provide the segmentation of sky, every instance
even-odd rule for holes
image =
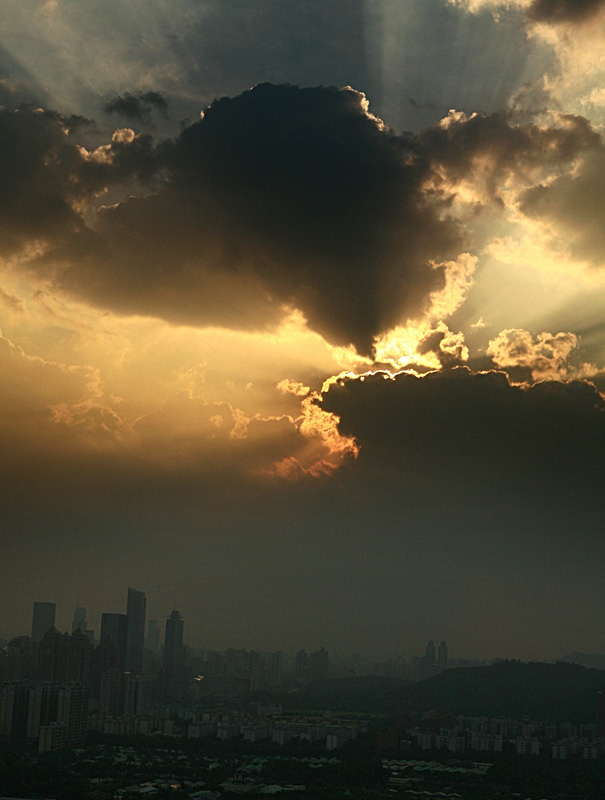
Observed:
[[[185,641],[209,648],[318,649],[383,657],[422,652],[427,639],[446,640],[454,657],[554,659],[571,651],[601,651],[605,626],[605,193],[605,2],[599,0],[213,0],[6,0],[0,39],[0,445],[3,460],[0,487],[0,637],[29,633],[33,600],[57,602],[59,628],[69,628],[76,601],[87,608],[89,624],[99,630],[101,612],[124,612],[128,585],[147,593],[147,618],[166,619],[175,604],[185,619]]]

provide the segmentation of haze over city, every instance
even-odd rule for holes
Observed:
[[[211,649],[314,650],[388,657],[422,652],[428,639],[446,640],[455,656],[552,660],[572,651],[601,652],[605,625],[605,492],[605,196],[605,3],[564,0],[265,0],[109,0],[91,5],[68,0],[5,2],[0,40],[0,438],[2,442],[0,638],[30,633],[33,600],[58,604],[58,629],[67,631],[77,602],[98,631],[102,613],[123,613],[125,587],[136,587],[148,597],[147,618],[164,620],[175,607],[186,621],[187,643]]]

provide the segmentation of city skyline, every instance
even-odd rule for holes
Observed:
[[[173,603],[173,610],[158,619],[146,617],[144,629],[144,649],[159,657],[164,668],[170,671],[182,662],[186,650],[212,652],[242,651],[261,652],[267,655],[277,651],[292,660],[291,667],[297,674],[301,669],[312,670],[310,662],[304,667],[297,666],[297,659],[301,652],[307,656],[327,650],[339,660],[360,659],[368,666],[374,661],[374,667],[390,663],[397,659],[424,659],[441,672],[449,666],[485,664],[505,658],[519,658],[513,654],[465,652],[455,648],[453,652],[444,639],[427,639],[431,632],[425,632],[424,638],[408,645],[393,649],[362,652],[332,649],[329,642],[301,644],[294,635],[291,647],[282,647],[278,641],[262,648],[254,641],[220,643],[209,641],[189,640],[185,633],[185,619]],[[73,610],[73,624],[63,626],[56,619],[56,603],[34,601],[33,606],[31,643],[37,643],[51,627],[66,634],[81,630],[96,647],[107,637],[111,638],[121,656],[115,667],[122,671],[135,671],[127,669],[128,631],[128,613],[100,612],[98,626],[91,629],[87,609],[77,604]],[[573,654],[592,656],[605,660],[605,653],[582,653],[577,649],[572,653],[560,653],[553,661]],[[0,642],[8,643],[29,635],[21,632],[9,637],[0,629]],[[145,592],[128,588],[127,599],[135,595],[147,602]],[[549,661],[537,654],[527,661]],[[85,627],[76,627],[76,620],[84,619]],[[167,636],[170,642],[168,655],[166,649]],[[52,620],[49,627],[45,627]]]
[[[61,630],[72,630],[74,605],[86,610],[86,629],[99,630],[102,613],[128,615],[128,663],[137,670],[143,656],[142,618],[157,620],[162,633],[171,608],[182,614],[186,640],[212,646],[389,654],[423,651],[429,636],[469,656],[552,660],[572,651],[599,652],[605,627],[605,236],[605,1],[539,0],[190,0],[116,0],[84,5],[73,0],[24,0],[6,4],[0,36],[0,435],[3,457],[0,491],[0,629],[6,637],[31,631],[32,600],[54,602]],[[124,587],[138,587],[150,604],[135,596],[123,608]]]

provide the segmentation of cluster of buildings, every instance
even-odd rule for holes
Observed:
[[[98,712],[91,713],[89,720],[89,729],[107,735],[125,736],[130,735],[153,735],[180,736],[192,739],[212,738],[224,741],[239,739],[250,743],[265,741],[280,745],[284,745],[294,740],[323,744],[327,750],[339,749],[367,728],[367,721],[340,717],[328,719],[322,716],[310,715],[283,716],[281,706],[258,706],[255,710],[235,711],[202,711],[184,706],[166,706],[148,714],[116,717]]]
[[[441,716],[436,711],[427,713],[419,720],[416,714],[401,715],[396,728],[389,728],[379,732],[378,749],[389,750],[400,749],[405,742],[424,750],[441,750],[457,753],[477,752],[494,753],[502,752],[506,743],[513,747],[518,755],[537,755],[549,751],[554,759],[566,759],[580,752],[584,758],[597,759],[605,750],[605,732],[603,724],[597,712],[597,723],[577,726],[571,723],[559,725],[524,720],[520,721],[501,718],[470,717],[449,715]],[[598,693],[598,704],[602,703],[602,693]]]
[[[99,640],[87,626],[86,610],[78,605],[75,609],[71,633],[61,633],[55,626],[56,604],[47,602],[34,602],[31,635],[16,637],[0,649],[0,738],[36,742],[41,752],[82,745],[87,729],[86,718],[90,708],[96,715],[93,724],[100,725],[105,732],[169,732],[170,722],[156,713],[171,702],[192,705],[204,695],[243,696],[254,690],[304,684],[328,677],[330,665],[328,652],[323,647],[309,654],[301,649],[294,658],[286,660],[282,651],[263,653],[232,648],[223,652],[190,650],[183,642],[184,620],[175,608],[165,622],[163,643],[160,647],[160,628],[157,620],[149,620],[146,634],[146,595],[142,592],[128,587],[125,613],[102,613]]]
[[[441,641],[437,649],[433,640],[429,640],[426,646],[424,655],[413,655],[408,663],[401,655],[388,660],[374,663],[373,674],[386,677],[392,677],[417,682],[441,673],[447,670],[451,666],[455,666],[448,659],[448,649],[445,641]]]

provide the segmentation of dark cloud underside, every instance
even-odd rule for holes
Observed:
[[[532,21],[556,24],[561,23],[579,23],[588,19],[605,7],[605,2],[601,0],[533,0],[527,12],[528,16]]]
[[[148,92],[132,94],[128,92],[122,95],[118,95],[107,100],[102,107],[106,113],[114,113],[127,119],[142,122],[148,122],[150,118],[153,107],[166,118],[168,107],[168,103],[162,94],[156,91],[148,91]]]
[[[583,154],[599,159],[601,140],[584,118],[567,115],[555,126],[517,125],[505,114],[455,116],[416,135],[396,136],[369,112],[365,96],[351,89],[263,84],[236,97],[216,100],[196,123],[185,128],[177,138],[160,142],[123,128],[109,144],[87,153],[64,131],[86,122],[43,111],[0,112],[0,148],[9,167],[0,181],[0,203],[6,210],[0,233],[4,253],[28,253],[29,266],[61,288],[92,303],[124,313],[141,313],[185,324],[259,330],[274,328],[288,309],[301,309],[310,327],[336,345],[354,344],[359,352],[370,353],[374,336],[426,313],[432,293],[444,286],[443,260],[456,258],[467,243],[463,226],[450,217],[447,209],[461,181],[472,181],[487,205],[498,201],[501,184],[532,169],[559,170]],[[118,191],[122,185],[131,196],[91,214],[82,211],[106,190]],[[539,215],[557,214],[556,181],[544,191],[555,199]],[[589,177],[585,190],[587,210],[594,191]],[[531,195],[526,196],[524,210],[530,214]]]
[[[324,395],[322,406],[342,418],[338,429],[345,435],[354,435],[360,447],[359,465],[370,469],[395,470],[406,485],[442,487],[437,491],[483,494],[483,502],[490,503],[507,492],[516,497],[531,492],[536,504],[561,492],[566,496],[590,497],[590,505],[603,505],[602,492],[595,491],[605,477],[605,402],[592,384],[579,381],[564,383],[549,381],[524,388],[510,384],[507,376],[499,372],[474,374],[464,367],[418,377],[408,374],[400,374],[390,379],[384,372],[362,378],[341,380]]]

